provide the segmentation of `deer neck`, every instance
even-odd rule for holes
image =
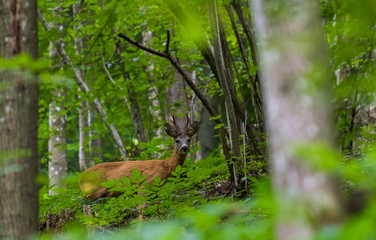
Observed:
[[[166,166],[169,170],[170,173],[174,171],[178,165],[183,166],[184,163],[186,158],[187,154],[181,155],[183,154],[179,154],[177,149],[174,146],[174,151],[170,157],[171,158],[166,159],[165,162]]]

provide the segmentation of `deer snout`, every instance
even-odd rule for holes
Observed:
[[[183,145],[180,149],[181,152],[186,153],[189,151],[189,147],[187,145]]]

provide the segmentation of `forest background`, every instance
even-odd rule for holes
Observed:
[[[39,238],[100,238],[117,239],[122,236],[138,239],[220,239],[364,239],[375,236],[375,147],[375,50],[376,4],[373,0],[267,1],[256,0],[248,1],[124,1],[118,0],[80,1],[63,1],[24,1],[1,1],[0,108],[0,123],[1,209],[0,236],[21,239],[36,233],[39,224]],[[168,183],[156,181],[143,196],[135,194],[142,179],[137,170],[130,180],[106,182],[106,187],[126,191],[121,197],[95,201],[86,201],[78,186],[79,173],[99,162],[158,159],[164,159],[171,155],[173,143],[162,130],[173,113],[182,119],[187,113],[191,121],[200,121],[199,132],[184,166],[176,169]],[[147,203],[142,223],[137,220],[139,202]]]

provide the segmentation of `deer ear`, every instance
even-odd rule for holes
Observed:
[[[173,127],[168,123],[166,123],[165,126],[165,130],[167,134],[173,138],[175,138],[177,136],[177,132],[175,128]]]
[[[195,121],[188,130],[187,133],[188,135],[192,137],[194,135],[195,135],[198,130],[198,123],[199,122]]]

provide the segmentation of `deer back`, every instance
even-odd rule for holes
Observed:
[[[189,151],[191,139],[190,139],[197,131],[199,123],[195,122],[191,125],[187,115],[187,121],[184,127],[180,128],[176,123],[174,114],[172,120],[172,126],[168,122],[165,126],[165,129],[168,135],[174,139],[174,152],[168,159],[162,160],[129,161],[101,163],[85,170],[80,177],[80,184],[81,190],[85,193],[87,198],[91,199],[95,199],[106,196],[112,196],[114,195],[107,193],[108,189],[100,185],[110,179],[118,179],[120,180],[124,177],[129,177],[133,175],[132,170],[136,169],[141,172],[141,175],[146,175],[145,181],[149,181],[150,184],[156,176],[163,180],[168,178],[178,165],[182,166]]]

